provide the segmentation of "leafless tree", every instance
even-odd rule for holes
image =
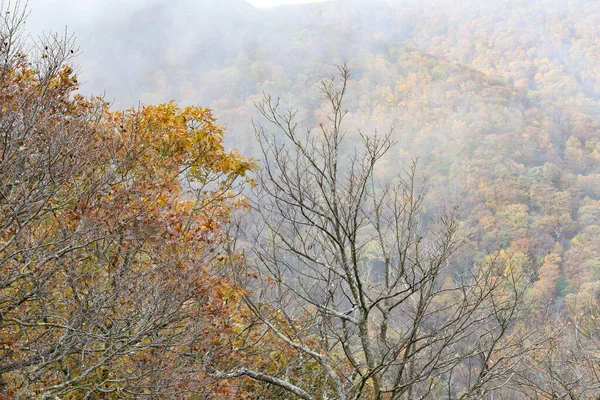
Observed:
[[[262,166],[254,205],[258,216],[250,222],[256,233],[251,239],[253,255],[248,262],[254,262],[262,283],[245,300],[259,322],[296,355],[285,368],[271,374],[244,368],[218,372],[221,378],[248,377],[275,385],[304,399],[354,399],[478,398],[508,385],[513,374],[532,348],[521,341],[532,332],[519,322],[521,301],[527,283],[506,261],[496,260],[474,265],[470,271],[459,273],[452,269],[452,253],[468,239],[460,232],[456,209],[451,207],[436,220],[426,220],[423,206],[424,188],[416,182],[416,164],[387,184],[381,184],[385,177],[376,176],[376,165],[393,145],[392,132],[383,135],[359,133],[360,143],[351,150],[342,124],[346,114],[343,101],[348,88],[349,68],[343,64],[336,76],[322,83],[322,91],[330,106],[329,122],[316,130],[299,130],[296,111],[281,111],[279,102],[268,96],[257,107],[275,133],[258,124],[254,127],[262,153]]]

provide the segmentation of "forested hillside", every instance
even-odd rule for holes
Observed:
[[[600,270],[600,2],[593,0],[344,0],[260,9],[240,0],[154,0],[76,27],[81,52],[73,62],[75,44],[57,36],[36,49],[3,47],[1,115],[5,137],[1,149],[2,209],[0,329],[6,348],[0,357],[0,397],[81,398],[198,398],[411,399],[415,398],[514,399],[596,398],[599,394]],[[5,9],[2,38],[11,43],[14,27]],[[43,153],[46,131],[50,132],[57,153]],[[82,66],[75,79],[72,62]],[[99,306],[105,317],[91,317]]]
[[[475,233],[473,245],[480,256],[503,249],[503,256],[517,259],[536,282],[532,297],[542,307],[563,300],[600,283],[594,211],[598,204],[600,108],[599,33],[600,4],[594,1],[477,1],[458,4],[446,1],[343,1],[260,10],[240,1],[217,1],[194,5],[182,0],[172,4],[159,3],[140,9],[128,20],[111,20],[101,29],[105,39],[91,57],[103,55],[120,61],[100,71],[88,70],[95,86],[117,88],[106,93],[119,99],[117,104],[164,101],[172,98],[184,103],[210,104],[230,134],[225,142],[249,155],[258,155],[249,121],[258,114],[254,105],[264,92],[281,97],[284,105],[299,109],[309,130],[317,126],[325,116],[317,88],[320,81],[334,72],[333,64],[348,61],[352,72],[349,84],[347,130],[358,128],[383,131],[392,128],[398,144],[389,154],[378,176],[383,179],[419,158],[419,172],[428,179],[432,209],[458,203],[466,230]],[[185,29],[192,20],[199,29]]]

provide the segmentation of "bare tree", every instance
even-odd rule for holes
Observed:
[[[424,217],[422,186],[417,184],[416,164],[387,184],[380,184],[385,178],[376,175],[376,166],[393,145],[392,132],[383,135],[359,133],[360,143],[351,150],[342,124],[346,113],[343,102],[350,75],[348,66],[339,66],[339,74],[321,85],[330,107],[329,123],[313,131],[300,131],[295,111],[281,111],[279,103],[267,95],[258,108],[275,132],[270,134],[261,124],[254,126],[263,157],[254,206],[257,213],[251,223],[256,233],[251,239],[253,255],[248,262],[255,264],[262,283],[245,300],[259,323],[284,346],[293,349],[295,356],[275,373],[270,374],[245,368],[216,372],[221,378],[248,377],[268,383],[305,399],[411,399],[431,397],[476,398],[508,384],[514,371],[530,350],[520,339],[529,331],[516,323],[526,282],[506,261],[492,260],[459,274],[452,267],[452,253],[468,239],[460,233],[456,210],[452,208],[431,222]]]

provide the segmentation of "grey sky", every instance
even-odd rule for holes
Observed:
[[[292,4],[311,3],[322,2],[326,0],[246,0],[247,2],[252,4],[258,7],[270,7],[287,4]]]
[[[152,0],[29,0],[28,3],[31,13],[28,19],[28,31],[32,33],[36,34],[42,31],[49,32],[62,31],[67,25],[70,31],[78,32],[79,28],[95,21],[99,14],[114,13],[126,14],[136,9],[141,5],[152,2]],[[322,2],[328,0],[244,0],[257,7],[271,7],[289,4],[313,3]]]

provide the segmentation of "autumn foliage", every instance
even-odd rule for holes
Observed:
[[[0,96],[0,370],[2,398],[80,398],[91,395],[109,398],[200,394],[212,389],[202,357],[211,352],[211,361],[218,360],[219,352],[227,343],[222,339],[236,322],[232,319],[242,293],[223,273],[226,258],[218,249],[228,238],[223,228],[231,212],[246,205],[238,195],[255,163],[237,154],[225,151],[222,145],[223,130],[206,107],[179,107],[174,103],[113,112],[102,98],[85,98],[77,94],[77,78],[69,64],[72,53],[72,40],[54,37],[38,46],[39,57],[26,54],[21,38],[22,19],[5,15],[1,29]]]

